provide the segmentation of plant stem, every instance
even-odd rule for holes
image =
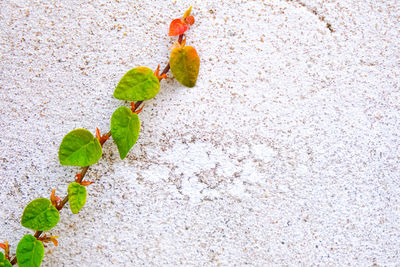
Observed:
[[[162,76],[164,74],[168,73],[168,72],[170,69],[170,65],[169,62],[163,70],[161,74],[159,75]],[[179,34],[178,42],[181,43],[182,43],[183,38],[183,34],[181,34],[180,36]]]
[[[83,167],[80,173],[80,177],[76,180],[76,182],[81,183],[83,180],[90,166],[85,166],[87,167]],[[58,208],[56,209],[61,210],[69,200],[69,196],[67,195],[62,201]],[[167,73],[170,69],[170,64],[168,63],[160,75],[160,76]],[[143,102],[144,101],[139,101],[135,103],[135,107],[133,111],[136,111]],[[35,238],[39,238],[43,232],[44,231],[36,231],[34,235]],[[14,258],[10,261],[11,265],[13,265],[17,263],[17,259],[15,255]],[[177,42],[182,43],[183,38],[183,34],[181,34],[181,36],[180,34]],[[111,136],[111,131],[110,131],[105,135]],[[105,141],[101,143],[101,147],[103,144],[108,140],[103,140]]]
[[[14,257],[10,262],[11,265],[13,265],[17,263],[17,259],[15,255]]]

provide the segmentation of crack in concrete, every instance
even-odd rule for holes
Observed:
[[[297,0],[285,0],[289,3],[291,3],[295,2],[299,4],[301,6],[307,9],[307,11],[308,11],[314,15],[317,16],[320,21],[324,23],[331,33],[335,32],[335,31],[332,26],[333,25],[325,20],[325,16],[320,15],[317,11],[316,9],[312,8],[301,1]]]

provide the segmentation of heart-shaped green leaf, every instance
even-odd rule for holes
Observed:
[[[121,159],[124,159],[129,151],[133,146],[136,142],[138,138],[140,129],[140,122],[139,118],[137,114],[132,112],[129,108],[125,107],[119,107],[113,114],[111,120],[111,133],[112,137],[118,148]]]
[[[18,244],[17,248],[16,253],[18,264],[21,267],[39,267],[43,259],[44,253],[44,247],[42,243],[43,242],[38,241],[34,236],[30,235],[25,235],[20,241]]]
[[[74,182],[68,186],[68,192],[69,202],[70,208],[73,214],[77,214],[82,208],[85,205],[87,197],[87,192],[86,187],[78,183]]]
[[[9,261],[5,258],[5,256],[1,251],[0,253],[0,267],[12,267],[12,266]]]
[[[59,211],[54,207],[49,199],[43,198],[38,199],[34,200],[27,205],[24,210],[21,221],[22,226],[37,231],[46,231],[51,229],[56,226],[59,220]]]
[[[91,165],[97,162],[101,158],[102,154],[102,149],[100,143],[88,130],[84,129],[77,129],[68,133],[63,139],[60,146],[59,151],[59,158],[60,164],[65,165],[79,166],[83,167]]]
[[[196,51],[193,47],[189,46],[182,47],[178,47],[173,49],[171,53],[170,60],[169,60],[171,71],[173,75],[176,79],[179,82],[183,85],[189,87],[194,87],[196,82],[199,71],[200,61],[199,57]]]
[[[133,101],[142,101],[150,99],[155,97],[159,91],[160,85],[158,78],[154,74],[152,70],[146,67],[137,67],[127,72],[122,78],[118,84],[114,92],[113,96],[118,99],[122,100]]]

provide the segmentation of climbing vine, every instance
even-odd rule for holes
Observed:
[[[103,155],[102,146],[111,137],[118,149],[120,158],[124,159],[139,138],[140,126],[139,114],[144,106],[143,102],[155,97],[159,91],[161,80],[167,78],[167,74],[170,69],[175,79],[183,85],[189,87],[195,86],[199,71],[200,59],[195,49],[191,46],[186,46],[185,32],[194,24],[195,20],[191,14],[192,6],[184,14],[182,18],[174,19],[171,23],[169,29],[169,36],[178,36],[178,40],[173,44],[169,62],[160,74],[159,64],[154,73],[150,68],[141,66],[131,69],[124,75],[115,88],[113,96],[120,100],[130,101],[130,107],[122,106],[116,109],[112,115],[110,125],[110,131],[102,135],[97,127],[94,135],[86,129],[75,129],[66,134],[60,144],[58,156],[61,165],[77,166],[82,167],[81,173],[77,173],[74,181],[69,184],[66,196],[62,199],[56,195],[53,189],[49,198],[39,198],[32,201],[25,207],[21,220],[21,226],[33,230],[35,234],[28,234],[22,237],[17,246],[15,256],[11,257],[10,252],[10,246],[7,241],[0,243],[0,247],[5,251],[0,253],[0,266],[11,266],[17,263],[22,267],[35,267],[41,265],[45,251],[45,243],[52,243],[57,246],[57,236],[47,236],[44,232],[50,230],[56,226],[61,218],[59,212],[68,203],[72,213],[77,215],[84,206],[87,198],[87,188],[92,182],[84,179],[90,166],[96,163]]]

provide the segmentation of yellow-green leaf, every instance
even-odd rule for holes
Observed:
[[[114,92],[113,96],[118,99],[122,100],[133,101],[142,101],[150,99],[155,97],[159,91],[160,85],[158,78],[154,74],[152,70],[146,67],[137,67],[127,72],[122,78],[118,84]]]
[[[179,82],[183,85],[189,87],[194,87],[196,82],[199,71],[200,61],[199,57],[194,47],[188,46],[182,47],[174,48],[172,52],[169,60],[171,71],[173,75],[176,79]]]
[[[139,118],[137,114],[132,112],[129,108],[125,107],[119,107],[113,114],[111,120],[111,134],[114,141],[117,145],[121,159],[124,159],[129,151],[131,149],[138,139],[140,128],[140,122]]]
[[[30,235],[25,235],[20,241],[18,244],[16,252],[17,260],[19,266],[22,267],[39,267],[43,259],[44,253],[44,247],[42,243],[43,242],[38,241],[34,236]]]
[[[59,219],[59,211],[54,207],[49,199],[44,198],[40,198],[30,202],[24,209],[21,221],[22,226],[37,231],[46,231],[52,229],[58,223]]]
[[[102,149],[98,139],[93,136],[88,130],[84,129],[77,129],[68,133],[63,139],[59,149],[59,158],[60,164],[65,165],[79,166],[83,167],[91,165],[97,162],[101,158],[102,154]]]
[[[12,266],[9,261],[5,258],[5,256],[1,251],[0,253],[0,267],[12,267]]]
[[[77,214],[82,208],[85,205],[87,197],[87,192],[86,187],[78,183],[74,182],[68,186],[68,192],[69,202],[70,208],[73,214]]]

